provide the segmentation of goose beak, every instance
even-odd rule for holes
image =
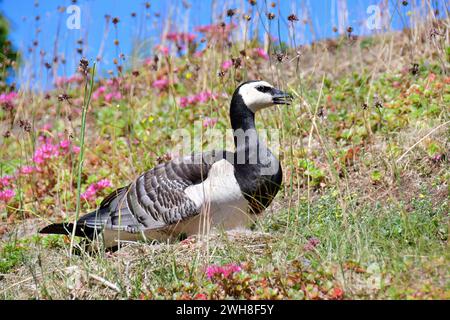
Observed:
[[[274,104],[285,105],[290,105],[290,103],[293,99],[293,96],[290,94],[282,91],[278,89],[273,89],[272,94],[272,100]]]

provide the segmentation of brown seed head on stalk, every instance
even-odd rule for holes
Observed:
[[[249,0],[250,5],[254,6],[258,3],[257,2],[256,0]]]
[[[236,69],[240,67],[242,63],[242,61],[240,57],[236,57],[238,58],[231,58],[234,68],[236,68]]]
[[[249,15],[245,15],[247,14],[243,15],[243,19],[247,21],[250,21],[251,20],[251,16]]]
[[[271,5],[272,8],[275,8],[276,7],[276,3],[274,2],[272,2]]]
[[[112,23],[115,25],[117,25],[120,21],[118,17],[114,17],[112,20]]]
[[[88,69],[89,61],[85,58],[84,57],[80,59],[79,68],[78,66],[78,71],[82,74],[87,76],[87,75],[89,71]]]
[[[136,17],[136,13],[134,12],[132,12],[131,15],[131,17],[135,18]]]
[[[404,0],[403,2],[402,0],[402,5],[405,6],[409,5],[408,4],[408,1]]]
[[[298,17],[294,14],[292,14],[288,16],[288,21],[293,22],[299,21]]]
[[[32,129],[31,123],[27,120],[19,120],[19,127],[23,129],[24,131],[29,133],[30,131],[31,133],[31,127]]]
[[[3,137],[5,138],[9,138],[11,136],[11,132],[8,130],[4,132]]]
[[[232,17],[236,14],[237,9],[228,9],[227,12],[227,16],[231,18]]]
[[[70,97],[65,93],[58,95],[58,101],[62,102],[63,101],[69,101]]]
[[[149,4],[151,3],[147,2],[145,4],[145,8],[148,9],[149,9],[151,5]]]
[[[268,13],[267,16],[269,20],[271,20],[275,19],[275,14],[273,13]]]
[[[350,35],[353,31],[353,29],[350,25],[347,29],[347,31]]]

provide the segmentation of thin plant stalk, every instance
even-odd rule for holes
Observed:
[[[70,259],[72,256],[76,226],[76,221],[78,220],[80,209],[81,187],[81,178],[84,159],[84,142],[85,138],[86,118],[88,107],[89,106],[93,89],[95,69],[96,65],[94,61],[92,72],[88,91],[88,81],[86,78],[85,87],[85,91],[83,105],[81,125],[80,148],[78,169],[77,186],[76,210],[71,237],[70,248]]]

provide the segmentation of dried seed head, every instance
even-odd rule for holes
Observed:
[[[332,29],[333,32],[337,32],[338,30],[338,28],[334,26]]]
[[[271,20],[275,19],[275,14],[273,13],[268,13],[267,16],[269,20]]]
[[[118,46],[119,44],[119,40],[117,39],[114,40],[114,45]]]
[[[271,5],[272,8],[275,8],[276,7],[276,3],[274,2],[272,2]]]
[[[228,9],[227,12],[227,16],[231,18],[232,17],[235,15],[237,10],[235,9]]]
[[[132,12],[131,15],[131,17],[134,17],[132,18],[136,17],[136,13],[134,12]]]
[[[136,77],[140,75],[138,74],[140,74],[138,70],[133,70],[132,73],[132,75]]]
[[[258,3],[257,2],[256,0],[249,0],[250,5],[254,6]]]
[[[3,137],[5,138],[9,138],[11,136],[11,132],[8,130],[4,132]]]
[[[78,54],[82,54],[83,53],[83,49],[81,48],[77,48],[77,52]]]
[[[78,71],[82,74],[87,75],[88,73],[88,67],[89,63],[87,59],[83,57],[83,58],[80,59],[79,68],[78,66]]]
[[[353,31],[353,29],[350,25],[347,29],[348,34],[349,33],[352,33]]]
[[[149,4],[151,3],[147,2],[145,4],[145,8],[148,9],[149,9],[151,5]]]
[[[294,14],[292,14],[288,16],[288,21],[293,22],[299,21],[298,17]]]
[[[409,5],[408,4],[408,1],[404,0],[403,2],[402,0],[402,5],[405,6]]]
[[[413,63],[411,68],[410,69],[411,74],[413,75],[417,75],[419,72],[419,65],[417,63]]]
[[[58,101],[62,102],[63,101],[69,101],[70,97],[65,93],[58,95]]]
[[[242,61],[240,57],[236,57],[238,58],[233,58],[231,59],[233,64],[233,65],[236,69],[240,67],[242,63]]]
[[[120,22],[119,18],[118,17],[114,17],[112,21],[113,24],[116,25]]]
[[[27,120],[19,120],[19,127],[23,129],[24,131],[29,133],[31,130],[31,123]]]
[[[51,64],[47,62],[44,63],[46,64],[44,64],[47,69],[51,69]]]
[[[249,15],[243,15],[243,19],[247,21],[250,21],[251,20],[251,16]]]

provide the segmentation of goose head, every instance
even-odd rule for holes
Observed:
[[[276,88],[267,82],[265,81],[248,81],[241,84],[235,91],[233,95],[233,100],[241,100],[246,107],[251,111],[255,113],[260,110],[274,105],[278,105],[289,104],[293,100],[291,95]]]

